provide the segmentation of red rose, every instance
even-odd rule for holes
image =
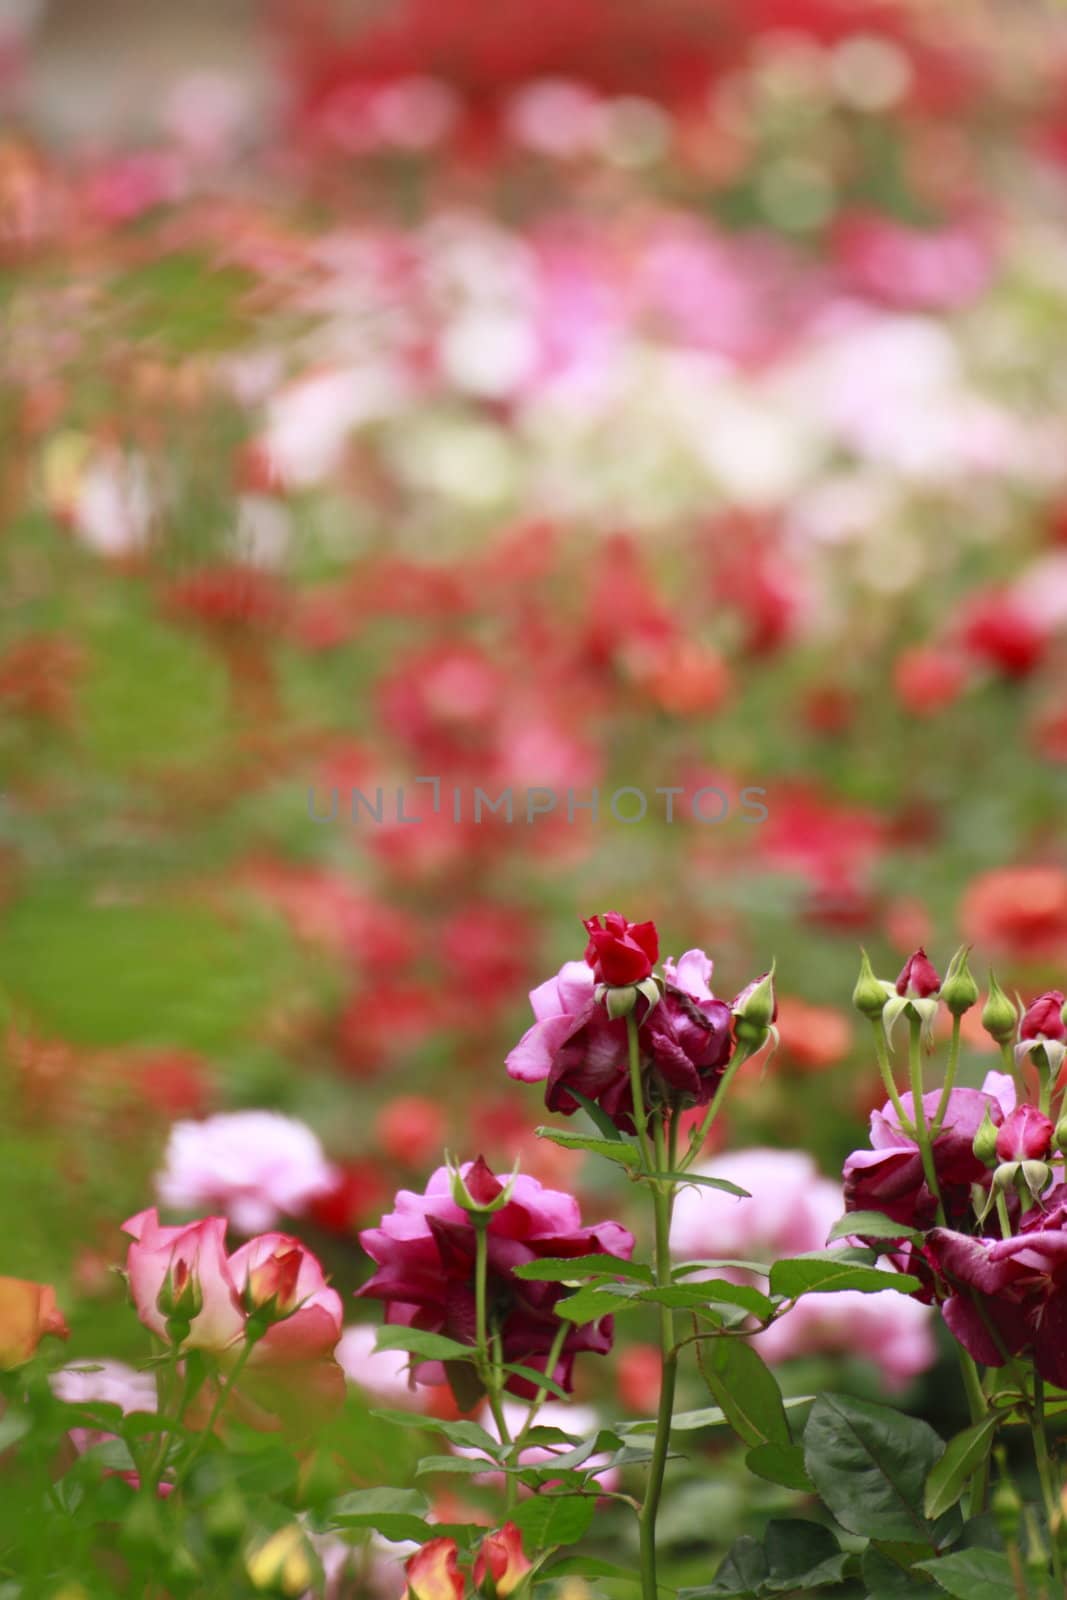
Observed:
[[[659,953],[658,936],[655,924],[650,921],[636,924],[630,922],[619,913],[609,912],[601,916],[584,919],[583,924],[590,936],[584,957],[597,980],[613,986],[623,986],[637,983],[650,976]]]

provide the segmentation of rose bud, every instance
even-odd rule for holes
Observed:
[[[41,1339],[46,1336],[69,1337],[69,1329],[56,1304],[55,1291],[51,1286],[9,1277],[0,1277],[0,1371],[9,1370],[24,1364],[33,1356]]]
[[[300,1247],[281,1240],[273,1252],[262,1261],[250,1267],[244,1290],[243,1301],[245,1308],[250,1314],[250,1319],[264,1328],[272,1324],[287,1319],[299,1308],[298,1281],[304,1254]]]
[[[454,1539],[439,1537],[428,1542],[409,1559],[405,1566],[408,1583],[402,1600],[463,1600],[464,1581],[457,1564],[458,1548]]]
[[[450,1190],[453,1201],[475,1221],[488,1218],[505,1207],[510,1202],[518,1169],[517,1160],[509,1182],[501,1184],[480,1154],[468,1167],[465,1176],[461,1166],[453,1162],[446,1152],[446,1164],[450,1181]]]
[[[993,1122],[987,1105],[982,1121],[974,1138],[972,1147],[975,1158],[990,1168],[997,1165],[999,1152],[998,1139],[999,1129]]]
[[[473,1567],[473,1583],[490,1600],[505,1600],[521,1583],[528,1572],[532,1570],[532,1565],[523,1552],[521,1534],[515,1523],[508,1522],[499,1530],[488,1534],[483,1540]]]
[[[1014,1039],[1018,1017],[1017,1009],[1001,988],[994,973],[990,969],[989,976],[989,989],[987,999],[981,1015],[981,1023],[986,1032],[999,1044],[1009,1043]]]
[[[872,1020],[877,1020],[881,1015],[886,1005],[892,987],[876,977],[866,951],[861,950],[861,966],[852,997],[853,1005],[859,1012]]]
[[[1063,1022],[1064,995],[1062,991],[1052,990],[1044,993],[1031,1002],[1023,1014],[1019,1030],[1020,1041],[1039,1039],[1060,1042],[1067,1040],[1067,1025]]]
[[[926,955],[924,948],[920,946],[908,959],[897,979],[895,987],[898,995],[902,997],[924,999],[937,995],[941,987],[940,976]]]
[[[659,955],[658,934],[654,922],[631,923],[619,913],[609,912],[603,915],[584,919],[583,924],[589,936],[585,959],[598,981],[614,987],[636,984],[651,976],[653,966]]]
[[[1032,1105],[1023,1105],[1014,1110],[1008,1117],[997,1132],[995,1147],[996,1158],[1001,1162],[1035,1160],[1042,1160],[1048,1155],[1054,1128],[1052,1121]]]
[[[954,1017],[961,1017],[976,1004],[979,994],[978,986],[969,968],[967,946],[961,946],[953,956],[941,990],[941,998]]]
[[[757,1049],[762,1045],[777,1017],[778,1009],[774,985],[774,967],[772,963],[772,969],[746,986],[735,998],[731,1007],[735,1020],[735,1036],[739,1042]]]

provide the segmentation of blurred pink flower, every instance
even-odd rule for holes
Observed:
[[[52,1389],[60,1400],[73,1404],[95,1401],[118,1405],[124,1414],[135,1412],[154,1413],[157,1409],[157,1394],[155,1378],[150,1372],[141,1372],[119,1361],[105,1359],[95,1362],[61,1368],[52,1374],[50,1380]],[[78,1453],[83,1453],[94,1445],[114,1436],[109,1432],[84,1428],[71,1428],[70,1437]]]
[[[304,1124],[274,1111],[255,1110],[215,1115],[203,1121],[182,1121],[173,1125],[165,1152],[163,1169],[156,1177],[156,1192],[162,1204],[180,1210],[220,1209],[240,1232],[250,1234],[271,1227],[280,1217],[301,1215],[311,1200],[327,1192],[336,1183],[335,1169],[327,1162],[317,1136]]]
[[[694,1170],[733,1182],[748,1190],[750,1199],[739,1199],[707,1189],[683,1189],[677,1199],[671,1234],[671,1253],[681,1259],[743,1258],[768,1264],[781,1257],[825,1248],[828,1233],[844,1208],[839,1185],[819,1175],[813,1158],[804,1151],[753,1149],[719,1156]],[[869,1295],[850,1292],[804,1296],[795,1307],[754,1338],[754,1344],[771,1364],[807,1355],[853,1353],[877,1364],[888,1387],[898,1386],[933,1364],[936,1354],[927,1306],[891,1290]],[[707,1274],[735,1280],[745,1275],[733,1269],[709,1269]]]
[[[377,1329],[369,1324],[353,1324],[345,1329],[335,1352],[336,1358],[349,1382],[361,1390],[371,1401],[385,1406],[424,1411],[428,1401],[427,1391],[414,1385],[409,1378],[409,1358],[407,1352],[376,1349]]]

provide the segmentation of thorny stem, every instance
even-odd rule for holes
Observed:
[[[500,1350],[490,1346],[487,1315],[488,1245],[487,1227],[488,1217],[475,1217],[475,1288],[476,1342],[480,1372],[501,1446],[510,1448],[511,1442],[501,1399],[501,1371]],[[515,1483],[511,1474],[505,1474],[507,1510],[512,1511],[515,1495]]]
[[[204,1428],[190,1455],[176,1478],[176,1485],[184,1482],[210,1437],[219,1418],[232,1393],[257,1341],[253,1339],[247,1339],[226,1380],[220,1385],[212,1408]]]
[[[941,1130],[952,1090],[954,1086],[958,1065],[960,1049],[961,1017],[953,1014],[952,1031],[943,1089],[931,1127],[931,1137],[936,1139]]]
[[[904,1134],[910,1137],[914,1131],[914,1124],[905,1112],[896,1086],[892,1068],[889,1058],[883,1025],[879,1018],[871,1018],[876,1057],[885,1089],[896,1114],[899,1126]]]
[[[1011,1238],[1011,1225],[1007,1207],[1006,1197],[1003,1191],[998,1189],[996,1200],[997,1214],[1001,1229],[1001,1234],[1003,1239]]]
[[[661,1379],[656,1431],[645,1499],[640,1515],[641,1572],[643,1600],[657,1600],[658,1590],[656,1571],[656,1524],[670,1439],[677,1368],[677,1350],[675,1346],[673,1312],[669,1306],[663,1304],[660,1308],[660,1335]],[[671,1282],[669,1234],[675,1187],[670,1181],[653,1185],[652,1191],[655,1227],[654,1273],[657,1286],[666,1288]],[[669,1171],[663,1115],[657,1110],[653,1115],[653,1132],[657,1172]]]
[[[923,1082],[921,1044],[921,1020],[913,1014],[909,1019],[909,1077],[915,1115],[914,1136],[919,1146],[925,1180],[937,1205],[937,1219],[940,1226],[945,1226],[945,1213],[937,1177],[923,1101]],[[973,1424],[980,1421],[988,1414],[988,1405],[975,1362],[961,1344],[957,1348],[962,1380]],[[988,1461],[977,1472],[972,1482],[970,1497],[971,1515],[977,1515],[984,1507],[988,1485]],[[880,1024],[875,1022],[876,1038],[881,1041],[885,1064],[883,1075],[888,1083],[893,1080]],[[947,1103],[947,1093],[943,1090],[938,1109],[939,1116]],[[954,1030],[953,1042],[958,1050],[958,1026]],[[894,1099],[900,1119],[899,1102]],[[951,1082],[946,1079],[946,1087],[951,1090]]]
[[[1009,1043],[1003,1041],[1000,1046],[1002,1058],[1007,1071],[1013,1078],[1020,1101],[1024,1100],[1027,1096],[1027,1090],[1021,1070],[1016,1061],[1013,1049]]]
[[[915,1137],[919,1147],[926,1184],[936,1202],[938,1226],[945,1226],[945,1215],[938,1184],[932,1150],[930,1134],[923,1103],[923,1083],[921,1037],[921,1019],[912,1013],[909,1017],[910,1032],[909,1043],[909,1073],[915,1123]]]
[[[1049,1454],[1045,1429],[1044,1400],[1044,1383],[1040,1373],[1034,1372],[1034,1402],[1031,1414],[1031,1429],[1036,1465],[1046,1512],[1054,1573],[1062,1589],[1063,1572],[1058,1540],[1056,1536],[1056,1523],[1059,1512],[1059,1498]]]
[[[641,1077],[638,1025],[635,1015],[632,1011],[626,1016],[630,1078],[634,1110],[633,1115],[641,1150],[643,1167],[646,1173],[653,1171],[652,1155],[647,1134],[647,1114],[645,1109]]]
[[[750,1045],[742,1043],[728,1065],[709,1104],[702,1122],[691,1132],[688,1150],[674,1170],[686,1172],[697,1157],[713,1124],[731,1083],[738,1070],[753,1053]]]
[[[516,1464],[527,1436],[534,1424],[538,1413],[547,1398],[548,1388],[539,1387],[531,1404],[528,1414],[514,1440],[509,1464]],[[569,1325],[561,1320],[546,1362],[545,1371],[547,1376],[553,1376],[559,1361],[567,1334]]]

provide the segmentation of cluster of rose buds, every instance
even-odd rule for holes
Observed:
[[[524,1554],[520,1531],[514,1523],[508,1522],[500,1529],[486,1535],[482,1540],[471,1571],[474,1592],[488,1600],[506,1600],[523,1582],[532,1569],[532,1564]],[[407,1586],[403,1600],[463,1600],[467,1584],[458,1562],[458,1547],[452,1538],[442,1537],[429,1541],[406,1562]]]
[[[872,1020],[890,1100],[871,1119],[871,1150],[853,1152],[843,1168],[847,1211],[880,1213],[903,1228],[894,1259],[920,1280],[919,1296],[940,1304],[946,1324],[976,1361],[997,1367],[1023,1352],[1031,1355],[1038,1374],[1059,1386],[1067,1382],[1067,1205],[1063,1161],[1067,1140],[1060,1075],[1067,1049],[1067,1022],[1062,991],[1047,991],[1026,1007],[1011,1002],[991,972],[981,1023],[1001,1049],[1005,1071],[988,1073],[981,1089],[955,1088],[960,1019],[980,998],[963,948],[954,957],[943,982],[922,948],[909,958],[895,985],[876,978],[865,956],[854,995],[855,1005]],[[953,1036],[945,1085],[929,1093],[896,1093],[886,1047],[898,1019],[906,1015],[913,1030],[912,1083],[921,1072],[920,1039],[929,1040],[941,1004],[953,1015]],[[995,1214],[996,1236],[989,1232]]]

